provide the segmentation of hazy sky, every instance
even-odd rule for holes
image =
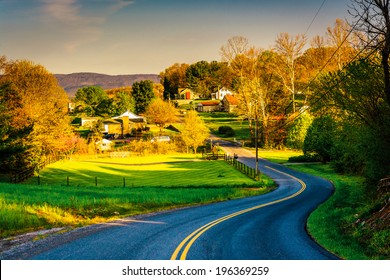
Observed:
[[[277,35],[282,32],[287,32],[293,35],[306,32],[311,22],[324,0],[183,0],[0,0],[0,55],[4,55],[9,59],[28,59],[41,64],[54,73],[93,72],[113,74],[159,73],[176,62],[193,63],[200,60],[220,60],[219,50],[232,36],[239,35],[247,37],[252,45],[264,48],[272,47]],[[349,0],[326,0],[316,19],[307,34],[309,38],[315,35],[324,35],[327,26],[332,25],[337,18],[347,18]]]

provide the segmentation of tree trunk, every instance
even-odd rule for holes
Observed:
[[[385,48],[382,52],[382,63],[384,74],[385,92],[386,100],[389,106],[390,106],[390,79],[389,64],[390,48],[385,47]]]

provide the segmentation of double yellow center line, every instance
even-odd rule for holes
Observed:
[[[249,208],[242,210],[220,218],[209,223],[201,227],[193,232],[184,239],[175,250],[170,259],[173,260],[177,260],[179,256],[179,260],[185,260],[190,249],[193,244],[200,236],[211,228],[227,220],[243,214],[251,211],[282,202],[293,198],[301,194],[306,188],[306,184],[301,180],[289,174],[288,174],[267,166],[265,167],[269,169],[287,176],[297,181],[302,185],[299,191],[287,197],[277,200],[262,204]]]

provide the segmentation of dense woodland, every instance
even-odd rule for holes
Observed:
[[[115,116],[129,109],[139,114],[156,111],[154,99],[172,100],[181,88],[191,88],[206,99],[214,92],[223,87],[231,89],[239,101],[238,114],[249,121],[252,143],[257,138],[261,147],[303,149],[305,156],[300,160],[311,160],[332,161],[339,172],[349,172],[364,175],[370,185],[376,185],[378,180],[390,174],[390,82],[389,65],[390,45],[389,8],[381,4],[389,1],[376,1],[352,0],[354,7],[350,12],[354,18],[350,24],[338,18],[323,34],[310,39],[303,34],[293,34],[282,33],[278,35],[272,48],[264,49],[251,45],[247,38],[240,36],[231,37],[220,49],[221,61],[200,61],[194,64],[176,63],[160,73],[161,85],[146,81],[137,82],[130,88],[116,89],[105,91],[98,87],[87,87],[78,90],[74,99],[76,112],[88,116]],[[9,61],[3,55],[1,59],[0,98],[0,158],[3,170],[16,170],[26,167],[36,166],[50,156],[75,152],[81,140],[72,131],[68,114],[68,97],[53,75],[42,66],[25,60]],[[159,120],[153,120],[155,124],[165,125]],[[148,106],[154,103],[155,108],[148,110]]]

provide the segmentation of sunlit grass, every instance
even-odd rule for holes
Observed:
[[[125,159],[109,159],[78,161],[63,161],[52,164],[43,170],[40,175],[40,183],[44,185],[66,185],[77,186],[95,186],[114,187],[126,186],[137,187],[141,187],[145,186],[152,187],[167,187],[174,186],[178,187],[195,185],[198,186],[218,186],[220,185],[229,186],[241,184],[253,184],[253,180],[247,177],[222,161],[204,161],[196,160],[192,157],[164,156],[142,158],[138,157]],[[27,184],[38,184],[38,178],[34,177],[24,182]]]
[[[309,232],[317,242],[330,251],[343,258],[348,259],[368,259],[374,256],[359,243],[354,233],[353,225],[357,219],[357,215],[367,210],[370,206],[370,202],[365,195],[363,178],[354,176],[336,174],[329,163],[328,165],[301,165],[291,166],[293,169],[325,178],[333,182],[336,189],[334,195],[310,215],[307,226]]]
[[[0,236],[2,237],[32,230],[62,226],[77,226],[100,222],[123,216],[127,216],[190,205],[207,203],[261,194],[270,191],[274,185],[271,179],[263,178],[260,183],[252,180],[222,161],[186,161],[193,160],[195,156],[179,155],[124,159],[99,159],[92,161],[66,161],[58,162],[49,166],[41,172],[40,179],[41,185],[37,185],[37,178],[32,178],[23,184],[0,184]],[[67,177],[69,177],[69,186],[67,186]],[[97,188],[95,184],[95,177],[97,177]]]
[[[289,158],[292,157],[303,155],[303,151],[291,150],[269,150],[259,149],[259,157],[263,158],[270,161],[277,163],[287,163]]]
[[[234,114],[219,112],[213,113],[201,113],[200,115],[209,129],[211,133],[221,137],[226,140],[232,140],[236,139],[238,141],[249,141],[250,137],[248,122],[243,120],[239,118]],[[235,135],[230,137],[226,137],[223,135],[219,135],[218,130],[219,126],[231,126],[235,132]]]

